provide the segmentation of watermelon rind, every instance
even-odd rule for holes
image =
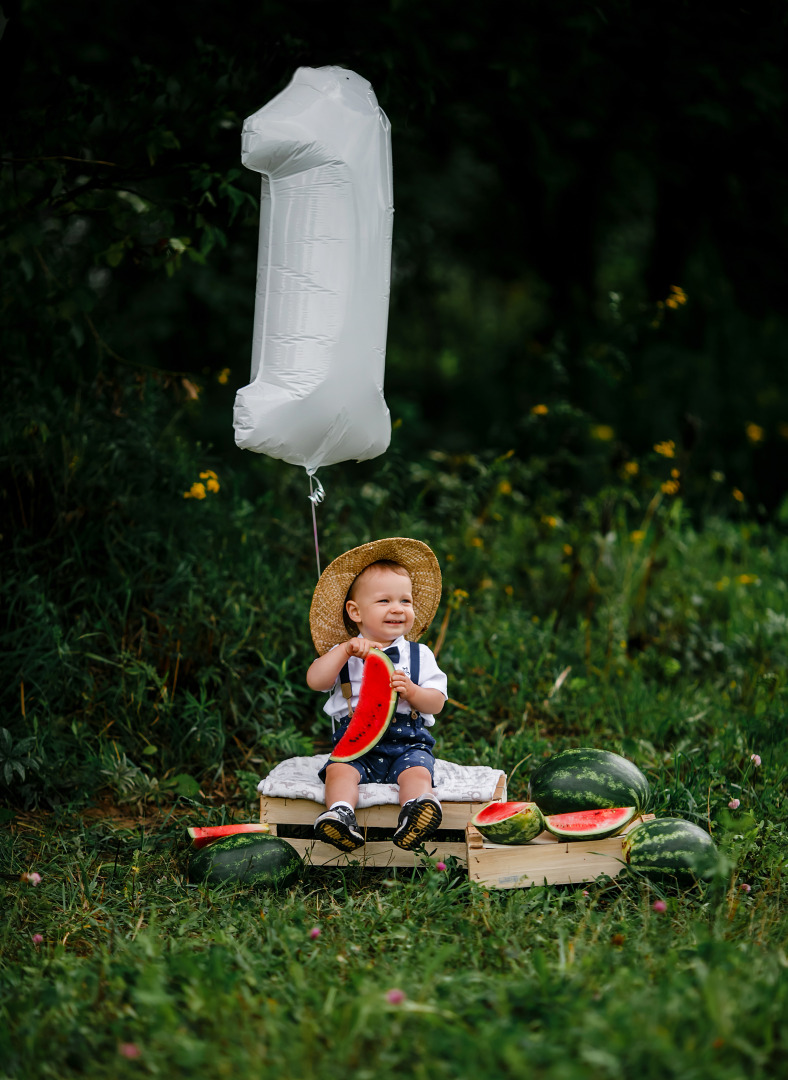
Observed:
[[[637,825],[622,838],[622,857],[628,866],[649,876],[703,877],[714,865],[716,858],[716,847],[708,832],[699,826],[682,818],[668,817],[653,819]]]
[[[192,826],[187,829],[187,833],[191,840],[194,848],[198,849],[206,846],[225,836],[250,833],[270,833],[270,825],[258,822],[256,823],[240,823],[217,826]]]
[[[485,804],[471,820],[471,824],[491,843],[507,845],[520,845],[528,843],[544,831],[544,821],[540,809],[532,802],[493,803]],[[500,813],[511,812],[504,819],[493,822],[484,822],[485,811],[492,807]]]
[[[346,731],[333,750],[329,761],[343,763],[353,761],[369,751],[382,739],[389,726],[396,709],[398,694],[389,685],[395,670],[391,659],[382,651],[374,648],[369,650],[365,661],[358,703]],[[386,669],[386,689],[375,685],[375,663],[378,659],[382,661]]]
[[[282,838],[262,833],[246,833],[224,837],[196,851],[189,862],[188,873],[190,882],[214,885],[233,883],[250,886],[274,888],[285,888],[294,882],[301,872],[302,862],[297,850]]]
[[[549,758],[532,774],[530,784],[530,797],[546,816],[591,809],[617,808],[634,805],[639,814],[647,808],[650,791],[648,780],[637,766],[626,758],[609,751],[588,747],[566,749]]]
[[[603,839],[615,836],[628,826],[637,815],[638,811],[635,806],[614,809],[621,811],[615,817],[611,818],[615,811],[606,808],[587,811],[577,811],[560,815],[548,815],[544,817],[546,830],[561,840],[572,841],[595,839]],[[602,819],[595,823],[586,823],[584,827],[576,821],[566,820],[582,818],[599,814]]]

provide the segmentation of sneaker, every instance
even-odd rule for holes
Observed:
[[[339,806],[335,808],[327,810],[317,817],[314,824],[314,832],[317,839],[327,843],[343,851],[352,851],[364,845],[366,840],[360,830],[353,810],[343,806]]]
[[[442,820],[442,811],[439,803],[432,795],[424,794],[405,803],[400,812],[397,828],[392,838],[395,845],[404,850],[411,850],[432,837],[437,830]]]

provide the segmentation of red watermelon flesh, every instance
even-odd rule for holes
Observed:
[[[601,839],[615,835],[625,828],[638,813],[637,807],[631,807],[592,809],[568,813],[545,816],[544,820],[546,829],[558,838],[568,840]]]
[[[219,826],[189,827],[187,831],[193,842],[194,849],[201,848],[222,837],[245,833],[270,833],[270,826],[266,823],[244,823],[242,824],[231,824]]]
[[[379,650],[371,649],[364,662],[363,674],[358,703],[347,729],[335,747],[329,760],[333,762],[349,762],[363,755],[378,743],[385,733],[395,712],[398,695],[391,687],[391,679],[395,669],[389,657]]]

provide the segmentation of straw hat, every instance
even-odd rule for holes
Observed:
[[[414,625],[406,638],[416,642],[427,629],[436,613],[441,595],[441,571],[436,557],[430,548],[420,540],[398,537],[377,540],[352,549],[335,559],[323,572],[315,589],[309,615],[312,638],[319,654],[323,654],[331,648],[353,636],[344,622],[347,594],[355,578],[369,565],[380,560],[391,560],[402,566],[410,575],[413,586]]]

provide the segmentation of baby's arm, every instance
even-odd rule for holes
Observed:
[[[319,657],[309,666],[306,678],[307,684],[311,689],[322,692],[331,691],[344,665],[349,657],[354,655],[365,659],[371,648],[384,649],[382,644],[360,637],[356,637],[347,641]]]
[[[446,701],[444,694],[438,689],[427,687],[422,687],[416,684],[402,671],[395,671],[391,681],[392,688],[399,693],[404,700],[420,713],[425,713],[429,715],[436,715],[440,713]]]

